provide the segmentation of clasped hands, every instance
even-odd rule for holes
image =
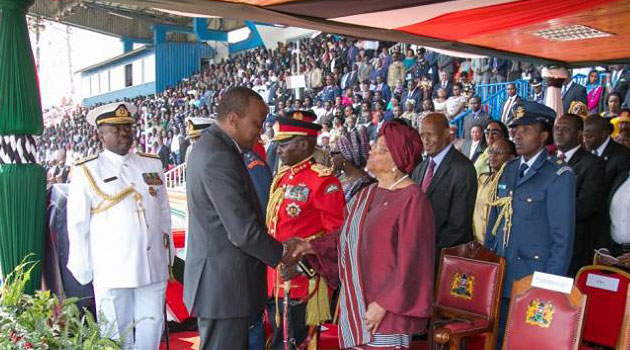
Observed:
[[[295,278],[300,273],[297,265],[304,255],[311,254],[315,254],[311,244],[307,241],[301,238],[293,237],[282,243],[285,248],[280,267],[283,279],[288,280]]]

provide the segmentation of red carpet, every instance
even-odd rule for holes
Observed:
[[[181,332],[177,333],[170,333],[170,350],[195,350],[199,349],[198,346],[199,338],[198,340],[197,332]],[[413,343],[411,350],[427,350],[428,348],[425,343]],[[163,343],[160,348],[160,350],[165,350],[166,348],[165,344]]]

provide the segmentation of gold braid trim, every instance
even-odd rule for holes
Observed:
[[[142,195],[139,193],[131,186],[126,188],[117,194],[112,196],[109,195],[102,191],[97,185],[89,170],[85,165],[81,165],[82,170],[83,170],[86,177],[91,188],[98,196],[102,198],[96,207],[91,209],[91,214],[96,214],[104,211],[110,208],[119,203],[123,200],[128,196],[132,194],[134,195],[134,198],[137,202],[142,199]]]
[[[500,208],[500,210],[492,230],[491,232],[493,236],[496,236],[499,227],[502,221],[505,221],[503,229],[504,231],[503,242],[504,248],[508,243],[512,224],[511,221],[513,213],[513,209],[512,205],[513,199],[512,194],[505,197],[497,198],[498,184],[500,179],[505,169],[506,163],[504,163],[501,168],[494,177],[491,182],[491,188],[489,196],[490,205]]]

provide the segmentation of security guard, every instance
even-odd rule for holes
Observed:
[[[516,129],[514,140],[519,157],[507,162],[502,173],[497,175],[497,185],[491,198],[493,206],[489,215],[485,246],[506,259],[506,268],[499,334],[502,336],[513,282],[536,271],[560,275],[565,275],[570,264],[573,245],[575,221],[575,184],[574,173],[566,163],[547,153],[545,145],[551,133],[555,111],[541,104],[533,102],[522,102],[512,109],[516,118],[510,126]]]
[[[340,228],[343,223],[343,213],[345,201],[341,185],[338,179],[332,175],[332,170],[321,165],[313,160],[313,154],[320,125],[313,123],[317,117],[312,111],[293,111],[286,117],[276,117],[274,140],[278,142],[278,154],[284,166],[280,168],[272,183],[267,211],[267,222],[269,233],[281,242],[293,237],[307,239],[330,233]],[[324,280],[317,277],[310,279],[305,276],[299,276],[285,283],[278,270],[268,269],[268,284],[272,298],[270,305],[270,314],[274,330],[271,346],[272,350],[279,350],[283,348],[284,335],[277,309],[283,305],[278,301],[284,297],[285,290],[289,291],[291,305],[289,315],[291,342],[298,345],[304,342],[309,331],[307,324],[311,327],[310,338],[316,341],[315,326],[330,316],[327,291]],[[313,310],[312,314],[306,315],[307,305],[309,310]],[[324,305],[323,310],[316,305]],[[315,311],[321,312],[318,316]]]
[[[121,340],[126,348],[153,350],[158,349],[163,327],[163,312],[166,286],[174,251],[171,238],[171,214],[160,161],[156,156],[139,153],[129,153],[132,144],[135,107],[128,103],[113,103],[93,109],[87,116],[88,123],[97,127],[99,138],[105,148],[102,153],[77,163],[73,168],[67,207],[69,250],[68,268],[80,284],[86,284],[92,281],[101,331]]]

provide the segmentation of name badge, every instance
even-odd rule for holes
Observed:
[[[590,273],[587,277],[586,285],[590,287],[606,290],[614,292],[617,292],[619,287],[619,278],[608,277]]]
[[[144,180],[147,185],[152,186],[159,186],[163,184],[162,180],[160,178],[158,173],[143,173],[142,175]]]
[[[573,279],[567,277],[535,271],[533,275],[531,286],[534,287],[559,292],[566,294],[570,294],[572,289],[573,283]]]

